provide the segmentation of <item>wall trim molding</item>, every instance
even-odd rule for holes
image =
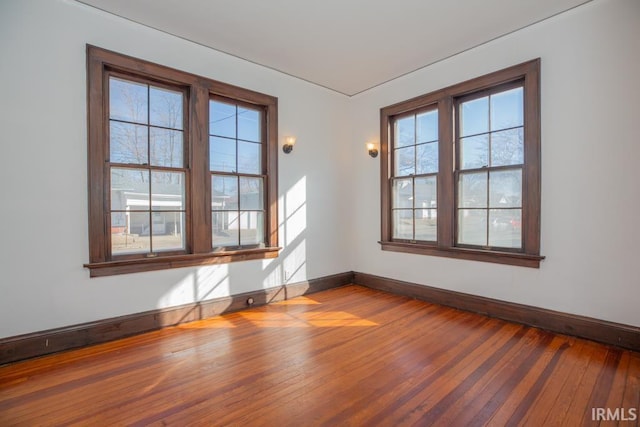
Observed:
[[[305,281],[167,308],[154,310],[0,339],[0,365],[11,363],[72,349],[107,342],[188,322],[210,318],[218,315],[248,308],[247,299],[251,297],[254,301],[253,307],[268,304],[347,285],[351,283],[373,289],[526,325],[624,348],[640,352],[640,327],[633,326],[577,315],[437,288],[359,272],[345,272]]]
[[[359,285],[386,292],[409,297],[424,301],[531,326],[562,334],[583,338],[640,352],[640,327],[633,326],[531,306],[494,299],[397,280],[354,271],[353,283]]]
[[[72,349],[110,341],[183,323],[210,318],[222,314],[248,308],[247,299],[251,297],[254,301],[252,307],[268,304],[350,284],[353,280],[353,272],[346,272],[305,281],[208,300],[162,309],[158,309],[85,323],[0,339],[0,365]]]

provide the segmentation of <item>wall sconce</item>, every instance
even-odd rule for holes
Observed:
[[[293,147],[297,139],[293,136],[288,136],[286,137],[285,138],[285,143],[284,143],[282,148],[284,153],[289,154],[293,149]]]
[[[368,154],[373,158],[374,158],[378,156],[378,150],[375,143],[368,143],[367,146]]]

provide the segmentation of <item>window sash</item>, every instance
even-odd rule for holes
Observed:
[[[501,127],[493,128],[493,98],[520,89],[524,90],[524,81],[520,79],[483,90],[465,96],[461,96],[454,99],[455,113],[454,119],[455,133],[455,195],[454,199],[455,207],[454,225],[455,231],[455,246],[465,248],[472,248],[513,252],[524,252],[521,221],[517,222],[513,221],[512,230],[512,241],[519,241],[519,246],[491,245],[491,234],[497,234],[498,230],[491,230],[494,223],[491,212],[501,209],[519,209],[522,213],[522,205],[527,190],[521,176],[520,183],[520,203],[518,207],[499,208],[491,206],[491,177],[502,171],[522,171],[524,166],[524,160],[510,164],[494,166],[493,156],[494,148],[494,135],[508,131],[522,129],[524,135],[524,121]],[[463,186],[463,176],[486,174],[485,200],[482,206],[469,207],[460,206],[460,196]],[[478,132],[472,132],[464,133],[463,128],[463,106],[470,102],[487,99],[486,127]],[[486,151],[486,159],[473,167],[464,167],[462,160],[464,151],[462,147],[464,139],[486,135],[487,146]],[[485,233],[482,244],[478,240],[474,243],[465,242],[463,238],[463,225],[460,220],[466,216],[460,214],[466,214],[484,212],[484,225]],[[521,107],[521,115],[524,116],[524,101]],[[523,139],[522,146],[527,143]],[[495,228],[503,226],[499,223]]]
[[[234,212],[237,218],[235,244],[218,244],[224,241],[224,237],[216,240],[216,232],[222,233],[217,223],[212,225],[212,251],[221,251],[230,249],[255,248],[265,247],[267,241],[266,212],[266,199],[264,195],[266,173],[266,153],[265,149],[266,129],[266,116],[263,109],[233,99],[217,96],[212,96],[209,103],[210,109],[210,117],[209,138],[222,138],[234,144],[235,152],[234,166],[230,171],[219,168],[210,168],[210,174],[213,182],[214,177],[222,177],[235,178],[237,192],[236,196],[237,200],[236,207],[232,209],[217,209],[213,202],[211,206],[212,224],[219,215],[227,217]],[[260,179],[262,192],[261,197],[262,202],[258,208],[246,209],[241,206],[241,182],[243,178]],[[259,147],[259,155],[257,159],[258,169],[251,173],[240,167],[240,144],[253,144]],[[260,219],[256,229],[260,234],[256,236],[255,242],[243,243],[242,222],[243,217],[255,217]],[[230,107],[234,112],[231,116],[219,118],[219,122],[234,117],[227,124],[217,128],[211,124],[211,113],[216,105]],[[253,112],[257,114],[257,120],[258,132],[252,135],[242,130],[240,123],[242,112]],[[210,148],[210,166],[215,155]],[[215,196],[215,190],[212,184],[211,189],[212,201]],[[228,128],[232,126],[233,132]]]
[[[106,235],[107,245],[106,252],[112,260],[157,256],[159,254],[166,255],[185,254],[189,245],[187,229],[188,212],[186,208],[189,204],[186,182],[189,175],[189,170],[185,163],[188,156],[186,117],[188,113],[187,104],[188,93],[184,88],[129,76],[114,72],[107,72],[105,76],[106,95],[105,122],[109,124],[105,140],[109,154],[108,172],[109,176],[107,194],[109,198],[106,217],[107,229],[112,231]],[[146,171],[148,178],[146,184],[148,208],[144,209],[137,207],[124,206],[115,210],[111,198],[114,193],[113,170],[127,170]],[[113,159],[114,136],[112,130],[114,124],[132,126],[143,128],[142,132],[145,146],[144,161],[132,162],[118,162]],[[153,180],[154,172],[182,174],[181,209],[154,209],[154,190]],[[179,132],[181,148],[178,152],[181,158],[181,166],[165,166],[153,163],[153,145],[152,132],[155,128]],[[152,117],[155,106],[152,103],[152,91],[170,91],[181,96],[179,103],[180,118],[173,126],[155,123]],[[125,101],[132,110],[143,107],[146,117],[113,117],[113,108],[116,95],[113,91],[113,81],[133,86],[144,87],[144,100],[134,98],[130,91]],[[174,225],[174,229],[180,228],[180,248],[153,244],[155,240],[160,240],[154,229],[154,223],[159,230],[161,223],[153,220],[159,216],[164,219],[170,213],[180,217],[180,227]],[[115,216],[125,218],[124,237],[115,235],[113,220]],[[131,233],[132,216],[139,220],[148,215],[148,224],[146,230],[143,222],[139,233]],[[118,252],[113,251],[117,244],[113,240],[124,241],[124,247]],[[148,247],[137,244],[135,240],[145,240],[145,231],[148,236]],[[138,195],[137,199],[141,200],[142,195]],[[147,250],[135,250],[140,247]]]

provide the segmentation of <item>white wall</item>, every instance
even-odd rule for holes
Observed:
[[[640,326],[635,243],[640,242],[637,220],[640,212],[638,121],[640,117],[640,48],[640,3],[636,0],[598,0],[349,99],[307,83],[66,0],[4,0],[0,6],[0,160],[0,338],[279,285],[284,282],[284,271],[296,272],[290,282],[353,270],[449,289]],[[295,134],[299,141],[291,155],[280,154],[279,183],[282,256],[274,260],[242,262],[203,268],[188,268],[91,279],[82,264],[88,261],[86,164],[86,104],[85,47],[87,43],[279,97],[279,135]],[[379,139],[379,109],[383,106],[537,57],[542,57],[542,253],[547,256],[540,270],[380,251],[379,160],[366,155],[365,142]]]
[[[291,272],[289,283],[350,270],[344,209],[332,209],[346,204],[348,193],[341,171],[347,170],[345,161],[332,156],[348,141],[346,116],[348,98],[276,72],[133,23],[68,0],[3,0],[0,6],[0,127],[3,131],[0,146],[0,308],[0,337],[10,336],[274,286],[284,283],[284,270]],[[279,151],[279,186],[282,253],[278,259],[235,263],[203,268],[190,268],[89,279],[89,272],[81,266],[88,261],[87,213],[86,94],[85,47],[87,43],[279,97],[279,135],[293,134],[299,141],[290,156]]]
[[[640,326],[640,276],[637,246],[640,242],[640,125],[640,3],[636,0],[598,0],[466,52],[354,97],[351,101],[353,138],[353,181],[356,187],[352,197],[354,254],[353,270],[467,293]],[[526,268],[380,251],[379,246],[379,163],[364,155],[364,143],[372,138],[379,140],[379,108],[536,57],[542,59],[542,223],[541,238],[542,254],[547,257],[539,269]]]

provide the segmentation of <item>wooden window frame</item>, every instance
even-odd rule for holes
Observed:
[[[280,249],[278,244],[277,165],[277,137],[278,101],[275,97],[224,83],[93,46],[87,44],[87,102],[89,246],[89,263],[84,264],[92,277],[259,259],[276,258]],[[178,253],[173,252],[136,256],[111,256],[108,217],[110,179],[108,175],[109,168],[108,113],[108,76],[112,73],[139,81],[183,89],[186,95],[184,109],[185,133],[186,203],[185,250]],[[264,111],[264,148],[262,158],[265,180],[264,189],[265,211],[265,247],[235,248],[212,250],[211,181],[209,167],[209,100],[217,95]]]
[[[381,242],[382,250],[453,258],[537,268],[545,257],[540,255],[541,176],[540,109],[540,60],[539,58],[435,91],[380,109],[381,137]],[[524,149],[522,217],[522,250],[518,251],[461,247],[456,245],[456,204],[457,184],[455,179],[456,169],[456,100],[473,94],[487,91],[518,81],[522,81],[524,101]],[[425,109],[435,105],[438,110],[439,140],[439,163],[437,195],[438,216],[437,221],[437,243],[399,241],[392,238],[392,226],[393,126],[395,118]]]

